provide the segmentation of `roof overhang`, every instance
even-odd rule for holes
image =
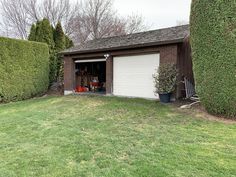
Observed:
[[[60,54],[65,56],[69,55],[84,54],[94,53],[101,52],[105,52],[121,50],[133,49],[145,47],[152,47],[156,46],[167,45],[176,44],[184,42],[185,37],[181,39],[174,40],[168,41],[163,41],[150,43],[136,44],[137,45],[123,46],[107,48],[98,49],[84,50],[72,51],[68,51],[60,52]]]

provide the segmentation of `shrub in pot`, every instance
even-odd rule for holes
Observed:
[[[177,83],[177,79],[178,71],[175,64],[171,64],[164,64],[160,66],[159,67],[156,72],[153,76],[155,85],[155,94],[159,94],[160,101],[163,103],[169,103],[171,98],[171,95],[175,89]]]

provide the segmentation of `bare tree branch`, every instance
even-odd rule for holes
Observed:
[[[28,15],[29,21],[33,22],[36,21],[40,20],[41,16],[39,7],[37,1],[38,0],[28,0],[27,3],[24,3],[24,7],[26,12]]]
[[[88,40],[101,38],[104,37],[114,36],[133,33],[142,31],[148,28],[144,25],[144,21],[142,16],[133,14],[125,18],[119,17],[117,13],[113,8],[113,0],[84,0],[80,5],[81,12],[73,19],[73,24],[72,26],[76,29],[72,35],[74,40],[78,43],[82,43]]]
[[[55,26],[59,20],[64,24],[67,32],[70,26],[68,24],[70,20],[76,16],[76,4],[75,4],[68,0],[43,0],[42,2],[39,0],[0,0],[0,8],[3,21],[1,25],[3,29],[7,30],[11,30],[13,32],[11,36],[14,37],[18,37],[26,40],[31,25],[39,20],[44,18],[48,18],[52,25]]]
[[[146,27],[143,20],[142,16],[133,14],[125,18],[118,16],[116,11],[113,7],[113,0],[81,0],[80,2],[74,3],[70,0],[0,0],[0,9],[2,16],[2,23],[0,24],[0,28],[2,32],[7,34],[7,36],[16,37],[26,39],[30,28],[32,24],[44,18],[49,19],[50,23],[55,27],[59,20],[62,24],[66,34],[70,36],[76,43],[82,43],[88,40],[95,39],[112,36],[127,34],[143,31]]]
[[[129,16],[126,19],[126,33],[130,34],[139,32],[147,30],[148,26],[147,28],[147,25],[144,24],[144,20],[142,16],[137,14],[133,14]]]
[[[18,0],[19,3],[15,3],[14,1],[2,0],[1,0],[0,5],[1,3],[2,9],[1,9],[3,20],[3,25],[6,26],[7,26],[6,29],[11,30],[14,35],[20,38],[24,38],[23,39],[27,37],[27,14],[25,10],[24,9],[24,0]]]

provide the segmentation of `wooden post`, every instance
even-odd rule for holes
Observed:
[[[114,57],[110,56],[106,59],[106,94],[109,95],[113,94],[113,58]]]
[[[72,94],[75,89],[75,63],[73,59],[69,56],[65,56],[64,59],[64,93],[65,95]]]

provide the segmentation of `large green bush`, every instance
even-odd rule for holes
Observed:
[[[30,42],[21,40],[17,40],[5,38],[0,38],[0,102],[16,101],[29,98],[43,93],[47,91],[49,82],[49,50],[47,45],[42,43]]]
[[[49,20],[45,18],[43,20],[39,21],[31,26],[30,35],[29,33],[28,39],[29,41],[33,41],[42,42],[48,44],[49,48],[50,58],[50,72],[49,76],[50,84],[53,84],[53,82],[61,81],[62,80],[63,70],[62,59],[60,55],[58,55],[58,53],[67,48],[69,48],[73,46],[73,41],[66,35],[65,34],[61,25],[60,20],[57,24],[55,28],[51,25]]]
[[[195,72],[197,91],[203,104],[210,113],[227,116],[235,118],[236,116],[236,0],[193,0],[192,4],[191,21],[191,42],[193,54],[194,74]]]
[[[55,51],[55,43],[53,37],[53,33],[54,29],[53,28],[50,24],[49,20],[45,18],[41,21],[38,21],[36,25],[35,36],[35,41],[40,42],[42,42],[48,44],[50,57],[49,70],[49,78],[50,84],[51,84],[56,81],[57,67],[57,61]],[[34,34],[31,34],[35,32],[33,30],[31,27],[31,32],[32,32],[29,36],[29,37]]]

